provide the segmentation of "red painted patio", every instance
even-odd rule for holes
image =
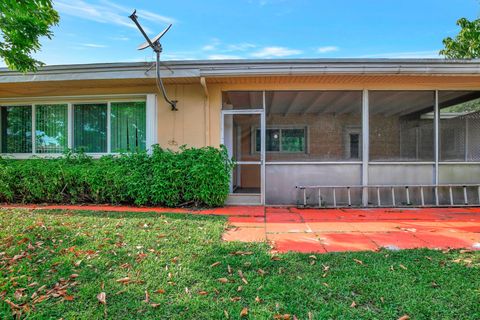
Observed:
[[[420,248],[442,249],[453,248],[463,248],[475,250],[480,250],[480,208],[441,208],[377,209],[306,209],[266,207],[265,215],[229,216],[229,228],[222,237],[227,241],[268,241],[272,246],[272,250],[276,252],[285,252],[290,251],[324,253],[329,252],[378,250],[384,247],[393,250]]]
[[[269,241],[274,252],[282,252],[293,251],[311,253],[376,250],[387,248],[393,250],[417,248],[445,249],[452,248],[460,248],[480,250],[480,208],[424,208],[390,209],[301,209],[294,208],[251,206],[228,207],[202,210],[96,205],[77,206],[67,205],[26,205],[16,206],[6,205],[2,208],[52,209],[100,211],[177,213],[228,216],[228,224],[222,239],[226,241],[259,242]]]

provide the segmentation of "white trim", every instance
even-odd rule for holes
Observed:
[[[362,185],[365,186],[369,184],[369,172],[368,168],[369,162],[369,148],[370,150],[369,142],[370,139],[369,134],[369,90],[363,90],[362,95]],[[362,202],[363,206],[368,206],[368,189],[364,188],[362,190]]]
[[[470,161],[472,162],[466,161],[453,161],[449,162],[447,161],[446,161],[439,162],[439,165],[480,165],[480,162],[478,161]]]
[[[112,149],[111,148],[111,102],[109,102],[111,101],[107,102],[107,153],[110,154]]]
[[[439,99],[439,91],[435,89],[434,104],[434,162],[435,166],[434,171],[434,179],[433,184],[438,185],[439,183],[439,162],[441,150],[440,149],[440,137],[441,133],[440,122]],[[436,199],[437,203],[438,205],[438,199]]]
[[[36,153],[36,106],[37,105],[33,104],[31,106],[32,117],[31,115],[31,130],[32,148],[32,152],[31,152],[34,156]]]
[[[264,90],[262,93],[262,101],[263,109],[260,115],[261,125],[261,182],[260,180],[261,186],[261,204],[265,206],[266,182],[266,171],[265,167],[266,157],[266,117],[265,113],[266,107],[266,93]]]
[[[146,97],[146,146],[147,152],[152,153],[152,146],[158,144],[158,132],[157,127],[158,121],[157,100],[157,96],[154,94],[148,94]]]
[[[67,132],[68,138],[67,136],[68,143],[67,141],[68,147],[68,149],[71,150],[73,149],[74,140],[73,139],[73,131],[74,119],[73,104],[71,103],[67,103],[68,107],[67,115],[68,113],[67,126]]]
[[[278,162],[270,161],[265,163],[267,164],[265,165],[360,165],[364,162],[360,161],[350,161],[352,162],[346,161],[337,161],[339,162],[333,161],[289,161],[280,161]]]
[[[371,161],[367,164],[372,165],[407,165],[411,164],[416,165],[435,165],[435,162],[433,161]]]
[[[31,104],[40,102],[43,104],[58,104],[58,100],[65,100],[74,103],[78,103],[85,102],[85,100],[95,100],[95,102],[106,102],[108,101],[115,102],[117,98],[119,102],[124,101],[139,101],[138,99],[146,100],[147,93],[143,93],[139,94],[123,94],[101,95],[82,95],[60,96],[43,96],[27,97],[14,97],[0,98],[0,103],[3,105],[8,102],[8,106],[22,105],[27,104]],[[10,101],[21,101],[17,102],[10,103]]]

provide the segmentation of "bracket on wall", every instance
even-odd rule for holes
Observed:
[[[138,18],[136,14],[136,10],[128,17],[135,23],[135,24],[139,30],[146,40],[146,41],[138,47],[138,50],[143,50],[149,47],[156,53],[156,79],[157,85],[159,89],[162,93],[164,99],[171,107],[171,111],[178,111],[177,106],[177,100],[170,100],[167,95],[161,76],[160,69],[160,56],[163,50],[160,40],[169,30],[173,26],[171,24],[155,37],[152,39],[149,38],[144,30],[138,21]]]

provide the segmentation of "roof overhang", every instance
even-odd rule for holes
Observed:
[[[297,59],[293,60],[201,60],[169,61],[163,62],[161,73],[165,79],[224,77],[279,76],[358,75],[450,75],[465,76],[480,75],[480,60],[411,59]],[[107,63],[46,66],[41,68],[35,73],[24,74],[6,69],[0,69],[0,83],[12,83],[54,81],[89,80],[130,79],[147,79],[156,77],[152,63],[140,63]]]

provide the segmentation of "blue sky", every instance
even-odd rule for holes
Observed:
[[[64,64],[77,63],[150,61],[154,58],[151,50],[137,51],[136,47],[144,40],[127,17],[135,7],[138,11],[141,21],[153,37],[170,23],[174,26],[164,38],[164,60],[192,59],[259,58],[422,58],[437,57],[444,37],[453,36],[459,31],[454,22],[460,17],[477,18],[480,8],[479,0],[202,0],[140,0],[53,0],[61,18],[60,25],[54,29],[55,35],[53,40],[43,40],[43,49],[35,56],[48,64]]]

